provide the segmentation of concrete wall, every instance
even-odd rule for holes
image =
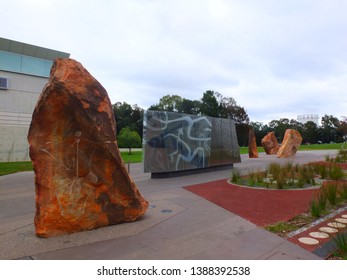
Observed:
[[[32,114],[38,98],[49,78],[38,77],[8,72],[4,71],[0,71],[0,77],[5,77],[9,79],[9,89],[5,90],[0,89],[0,162],[23,161],[30,161],[29,152],[29,146],[27,140],[27,135],[31,120]]]

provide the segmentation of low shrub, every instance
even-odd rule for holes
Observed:
[[[310,203],[310,212],[313,217],[320,217],[322,213],[322,210],[319,204],[320,203],[314,200],[313,199]]]
[[[319,173],[318,173],[321,177],[323,179],[327,178],[328,173],[327,168],[326,166],[318,166],[320,167],[319,169]]]
[[[276,180],[277,176],[278,178],[281,172],[281,168],[280,164],[276,163],[270,163],[267,168],[268,172],[272,175],[275,180]]]
[[[345,232],[344,232],[336,235],[333,240],[337,246],[339,251],[340,257],[345,257],[347,254],[347,233]]]
[[[332,206],[337,204],[337,185],[335,184],[330,184],[325,187],[324,186],[323,192],[326,198]]]
[[[241,175],[240,177],[240,172],[237,170],[233,169],[232,172],[231,180],[233,183],[237,183],[240,181]]]
[[[338,153],[335,159],[335,162],[342,163],[346,163],[347,161],[347,150],[345,149],[340,149],[338,152]]]
[[[306,184],[310,184],[315,185],[315,181],[314,179],[315,175],[314,168],[310,165],[304,165],[300,167],[299,172],[299,180],[302,179]]]
[[[249,186],[253,186],[255,185],[257,181],[256,177],[256,173],[252,170],[251,170],[248,175],[248,184]]]
[[[319,208],[323,211],[327,210],[326,209],[327,203],[327,199],[325,195],[324,196],[324,192],[320,191],[318,194],[318,202]]]
[[[340,187],[339,192],[340,197],[344,200],[347,200],[347,185],[346,183],[344,184]]]
[[[262,183],[264,178],[266,177],[266,172],[264,172],[260,170],[258,170],[255,174],[256,179],[257,183]]]
[[[340,180],[344,178],[344,173],[341,167],[336,164],[333,164],[329,166],[329,178],[332,180]]]

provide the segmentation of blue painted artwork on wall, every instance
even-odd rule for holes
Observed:
[[[194,169],[206,168],[214,166],[218,166],[227,165],[240,162],[240,155],[235,126],[233,120],[168,112],[156,111],[146,111],[144,117],[143,149],[144,153],[144,171],[154,173],[167,172],[171,172]]]

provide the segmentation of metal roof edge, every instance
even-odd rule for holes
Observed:
[[[0,50],[23,55],[39,58],[53,61],[56,58],[69,58],[71,54],[64,52],[55,50],[42,47],[24,43],[0,37]]]

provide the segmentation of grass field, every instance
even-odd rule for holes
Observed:
[[[14,173],[19,172],[27,171],[31,171],[33,170],[32,163],[30,162],[0,162],[0,176]],[[127,163],[130,161],[130,163],[137,163],[142,161],[142,151],[133,151],[131,155],[126,151],[121,151],[121,156],[124,162]]]
[[[127,163],[130,161],[130,163],[138,163],[142,161],[142,151],[132,151],[131,155],[130,156],[128,152],[121,152],[121,156],[124,162]]]
[[[334,149],[338,150],[342,148],[343,145],[345,149],[346,147],[347,149],[347,144],[345,143],[334,143],[332,144],[319,144],[305,145],[301,145],[299,150],[336,150]]]
[[[0,162],[0,176],[13,173],[27,171],[33,171],[31,162]],[[342,148],[342,143],[336,143],[334,144],[325,144],[305,145],[301,145],[299,150],[332,150],[336,149],[337,150]],[[127,163],[130,161],[130,163],[138,163],[142,161],[142,151],[133,151],[131,155],[126,151],[122,151],[121,156],[124,162]],[[240,154],[248,154],[248,147],[240,147]],[[264,149],[262,147],[258,147],[258,152],[264,152]],[[344,147],[347,148],[347,143]]]
[[[342,148],[343,143],[334,143],[332,144],[319,144],[305,145],[301,145],[299,149],[299,150],[303,151],[308,150],[338,150]],[[240,147],[240,154],[248,154],[248,147]],[[265,152],[263,148],[264,147],[257,147],[259,153],[261,152]],[[347,144],[345,142],[344,147],[345,148],[347,148]]]
[[[0,162],[0,176],[13,173],[27,171],[31,171],[33,170],[32,163],[30,162]]]

